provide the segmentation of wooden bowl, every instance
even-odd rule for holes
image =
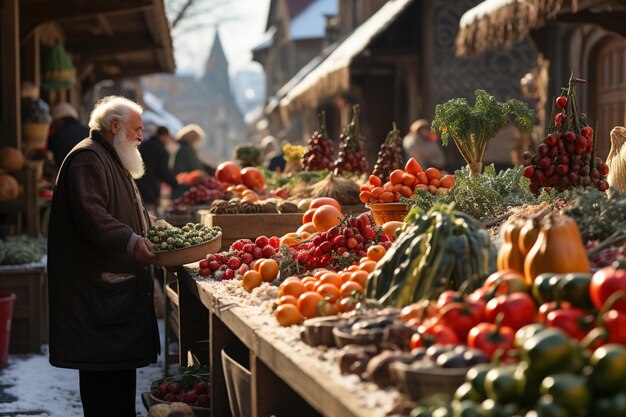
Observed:
[[[335,343],[338,348],[342,348],[348,345],[377,345],[382,341],[384,334],[384,330],[381,328],[377,328],[366,330],[368,331],[362,330],[357,334],[350,333],[351,329],[350,326],[341,326],[339,327],[334,327],[332,331],[335,339]]]
[[[155,264],[163,266],[178,266],[202,260],[210,253],[214,253],[220,250],[222,242],[222,235],[221,233],[215,238],[203,243],[173,250],[156,252],[158,258]]]
[[[303,324],[304,329],[301,334],[301,336],[304,342],[312,346],[319,346],[321,345],[331,347],[336,347],[336,342],[333,333],[333,329],[338,326],[345,325],[347,321],[336,316],[329,316],[325,317],[318,317],[305,320]]]
[[[453,395],[457,389],[465,380],[466,375],[469,368],[450,368],[432,367],[418,368],[411,364],[407,364],[399,362],[395,362],[390,365],[395,376],[398,380],[400,391],[407,395],[411,400],[416,401],[437,393],[443,393]]]
[[[380,226],[389,221],[403,221],[409,211],[406,204],[400,203],[372,203],[365,206],[370,209],[373,218],[376,225]]]

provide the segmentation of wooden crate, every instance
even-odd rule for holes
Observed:
[[[47,342],[48,335],[47,278],[45,264],[37,267],[3,266],[0,270],[0,293],[15,293],[17,297],[14,304],[9,351],[11,353],[41,353],[41,345]]]
[[[201,224],[209,227],[218,226],[222,228],[222,245],[221,250],[227,250],[233,242],[239,239],[246,238],[254,240],[257,237],[263,235],[268,236],[281,236],[287,233],[296,231],[302,224],[302,213],[268,214],[264,213],[260,214],[213,214],[206,210],[199,210]]]

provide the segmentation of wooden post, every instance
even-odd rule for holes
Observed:
[[[0,0],[0,51],[2,51],[2,66],[0,66],[0,144],[7,146],[21,147],[21,122],[20,89],[21,82],[19,69],[20,65],[19,18],[19,0]]]
[[[197,293],[197,289],[195,281],[185,273],[177,272],[178,279],[179,309],[179,366],[187,366],[187,352],[193,345],[195,340],[206,340],[209,333],[208,316],[208,311],[202,304]]]
[[[222,363],[221,351],[229,344],[238,340],[237,338],[217,315],[210,313],[210,358],[211,380],[210,389],[211,387],[211,415],[215,417],[232,417],[230,410],[228,396]]]
[[[29,81],[41,89],[41,76],[40,39],[39,30],[35,29],[29,36],[28,38],[23,41],[21,52],[21,79],[25,81]]]

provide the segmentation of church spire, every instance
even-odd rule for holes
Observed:
[[[208,84],[212,91],[222,91],[225,89],[230,92],[230,84],[228,70],[228,63],[219,34],[219,28],[216,28],[214,39],[208,59],[205,66],[205,72],[203,77],[203,81]]]

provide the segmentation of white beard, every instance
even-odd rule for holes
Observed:
[[[140,179],[145,173],[145,166],[138,148],[139,142],[130,139],[125,135],[123,131],[119,131],[113,138],[113,146],[124,168],[129,171],[129,172],[134,179]]]

